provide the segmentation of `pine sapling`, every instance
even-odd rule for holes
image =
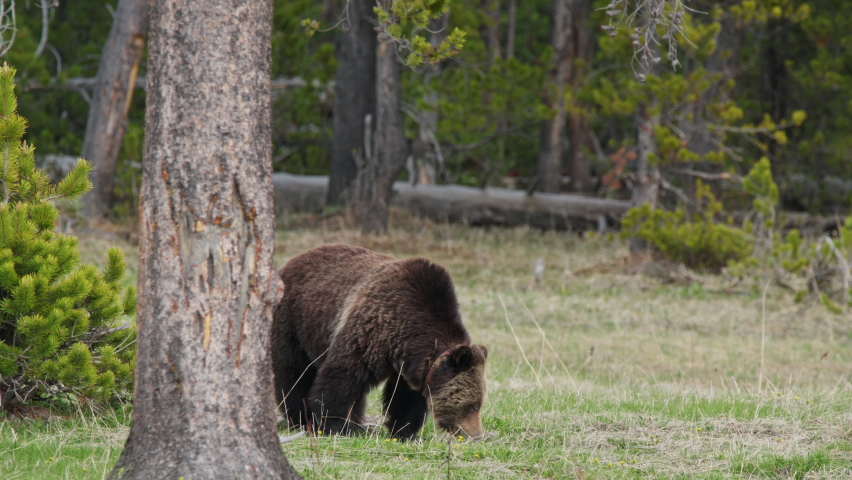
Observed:
[[[4,64],[0,71],[0,153],[3,157],[0,173],[0,411],[10,410],[31,400],[66,394],[78,400],[107,401],[116,393],[132,389],[135,331],[129,322],[135,311],[135,289],[124,286],[125,266],[122,250],[115,248],[108,250],[106,267],[102,270],[92,265],[80,264],[76,238],[55,232],[59,214],[53,202],[62,199],[75,200],[92,188],[87,176],[92,168],[83,158],[62,181],[54,185],[46,173],[36,167],[33,147],[21,141],[27,121],[18,115],[14,86],[15,69]]]

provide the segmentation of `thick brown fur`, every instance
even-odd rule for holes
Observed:
[[[480,345],[471,345],[470,337],[462,323],[452,282],[448,273],[443,267],[421,258],[400,260],[362,248],[343,245],[327,245],[310,250],[291,259],[279,272],[285,286],[285,294],[275,311],[271,341],[277,402],[291,426],[309,426],[329,433],[353,431],[362,425],[367,392],[384,381],[383,404],[387,427],[393,435],[406,439],[417,435],[431,406],[436,425],[448,431],[479,435],[481,431],[480,409],[485,395],[484,368],[488,350]]]

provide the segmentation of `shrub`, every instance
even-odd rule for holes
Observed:
[[[16,114],[17,101],[14,92],[14,69],[5,64],[0,70],[0,191],[0,412],[39,396],[70,394],[82,399],[106,400],[116,391],[132,387],[135,329],[128,325],[122,326],[117,323],[135,313],[135,290],[121,285],[125,270],[122,250],[114,248],[109,250],[106,267],[101,272],[93,265],[80,264],[76,238],[57,233],[58,210],[52,202],[58,199],[77,199],[92,187],[87,177],[92,167],[83,159],[59,184],[53,185],[45,172],[35,168],[34,147],[21,142],[27,121]]]
[[[698,181],[696,197],[704,207],[697,213],[689,217],[682,208],[672,211],[653,209],[647,204],[630,209],[622,221],[622,237],[639,237],[650,243],[668,259],[681,262],[692,268],[719,270],[732,261],[742,261],[750,255],[753,243],[749,235],[741,229],[717,222],[714,218],[721,209],[721,203],[716,200],[709,187]]]

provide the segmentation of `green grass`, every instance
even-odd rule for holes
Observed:
[[[293,216],[277,237],[276,262],[280,265],[299,252],[319,244],[339,242],[361,245],[400,257],[425,256],[448,267],[456,284],[463,316],[475,342],[488,346],[488,399],[482,413],[486,435],[479,439],[448,439],[428,423],[419,442],[396,442],[379,427],[360,437],[303,437],[281,447],[299,472],[308,479],[407,478],[507,479],[512,478],[716,479],[741,478],[852,479],[852,323],[847,316],[835,315],[818,306],[795,304],[791,293],[770,285],[764,303],[762,285],[728,285],[722,277],[699,275],[700,283],[669,286],[652,277],[625,272],[626,245],[601,238],[583,239],[572,234],[521,229],[468,229],[395,216],[389,237],[360,236],[339,213],[323,220]],[[0,478],[100,478],[116,460],[128,428],[125,420],[95,421],[91,415],[60,415],[49,422],[11,419],[0,420]],[[377,392],[373,392],[367,414],[372,424],[382,424]],[[542,258],[547,266],[542,283],[534,282],[531,272],[534,259]],[[103,245],[81,239],[81,245],[93,245],[87,256],[102,255]]]
[[[25,419],[0,419],[0,478],[7,480],[104,478],[120,455],[128,430],[125,422],[97,418],[90,415],[76,414],[66,419],[56,415],[48,421]]]

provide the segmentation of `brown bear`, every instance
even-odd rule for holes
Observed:
[[[405,439],[415,437],[423,425],[430,407],[437,427],[449,432],[478,436],[482,433],[480,411],[486,393],[485,376],[486,347],[471,344],[470,337],[462,323],[452,281],[444,268],[423,258],[400,260],[362,248],[344,245],[326,245],[306,251],[290,260],[279,272],[285,286],[285,294],[275,310],[271,339],[276,399],[290,426],[302,426],[329,433],[348,433],[362,427],[367,392],[384,381],[383,406],[385,425],[393,435]]]

